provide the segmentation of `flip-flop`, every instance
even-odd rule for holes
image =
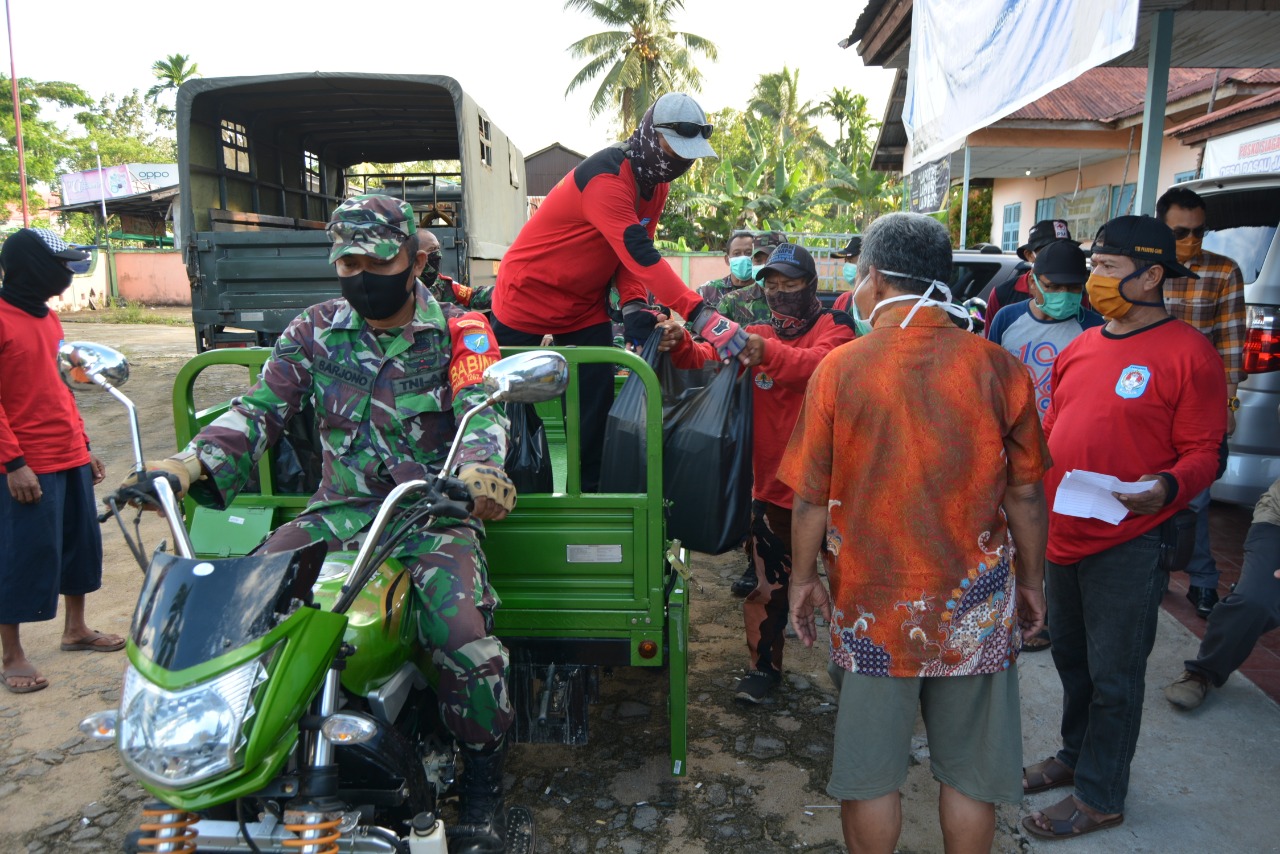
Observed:
[[[37,672],[27,673],[15,673],[6,671],[1,674],[4,686],[9,692],[16,694],[32,693],[47,688],[50,682]],[[24,686],[16,686],[9,681],[14,678],[43,679],[45,681],[34,682]]]
[[[62,651],[114,652],[124,648],[127,642],[122,638],[110,643],[102,644],[97,641],[106,640],[109,636],[95,630],[91,634],[83,637],[72,643],[63,642],[60,647]]]
[[[1023,769],[1023,775],[1027,782],[1023,789],[1024,795],[1030,795],[1074,784],[1074,771],[1055,757],[1050,757]],[[1060,773],[1051,775],[1045,773],[1056,766]]]
[[[1051,648],[1052,642],[1048,630],[1042,630],[1027,641],[1025,639],[1020,650],[1025,653],[1032,653],[1042,651]]]
[[[1077,806],[1072,795],[1062,801],[1038,812],[1051,824],[1049,830],[1040,827],[1030,815],[1023,818],[1022,827],[1027,833],[1042,839],[1054,840],[1078,837],[1086,834],[1119,826],[1124,820],[1124,815],[1120,814],[1098,822]]]

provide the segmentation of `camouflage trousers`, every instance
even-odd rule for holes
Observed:
[[[487,567],[474,530],[459,526],[415,532],[404,540],[395,555],[411,574],[419,606],[418,638],[430,651],[440,678],[437,690],[442,721],[458,742],[472,749],[481,749],[498,744],[515,718],[506,684],[509,671],[508,651],[493,634],[493,613],[500,602],[487,577]],[[337,539],[323,519],[323,511],[302,515],[273,532],[258,552],[289,551],[323,539],[330,551],[357,550],[363,538]]]
[[[743,605],[744,620],[751,668],[765,672],[781,672],[784,642],[789,609],[788,592],[792,566],[791,523],[792,510],[763,501],[753,503],[748,542],[748,553],[755,569],[757,586],[745,599]]]

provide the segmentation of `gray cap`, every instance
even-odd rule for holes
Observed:
[[[665,139],[676,155],[686,160],[691,160],[703,157],[718,157],[708,141],[713,129],[701,107],[689,95],[682,93],[666,93],[655,102],[653,109],[653,126]]]

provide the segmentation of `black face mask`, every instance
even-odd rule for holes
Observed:
[[[375,320],[383,320],[394,316],[413,295],[406,289],[406,283],[412,279],[412,267],[408,271],[395,274],[380,274],[364,271],[351,276],[339,276],[342,295],[362,318]]]
[[[64,292],[72,283],[72,274],[63,261],[55,257],[37,234],[22,228],[6,239],[0,252],[0,265],[4,271],[0,297],[31,315],[42,318],[48,314],[47,300]]]
[[[427,288],[430,288],[436,283],[439,273],[441,261],[441,255],[438,251],[427,254],[427,263],[422,273],[419,278]]]
[[[800,337],[810,329],[821,313],[821,304],[816,296],[817,278],[800,291],[766,293],[766,301],[772,313],[772,323],[779,337],[789,339]]]

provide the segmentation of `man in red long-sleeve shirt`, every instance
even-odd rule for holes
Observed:
[[[71,392],[58,376],[57,352],[63,338],[61,324],[45,303],[71,285],[74,264],[87,264],[89,256],[45,229],[22,229],[6,239],[0,251],[3,285],[0,289],[0,464],[5,472],[0,476],[0,645],[3,649],[3,685],[11,693],[27,693],[45,688],[49,682],[27,658],[20,640],[20,623],[54,619],[59,592],[65,597],[65,619],[61,649],[107,652],[123,649],[124,639],[94,631],[84,622],[85,595],[101,587],[102,551],[93,487],[106,476],[102,464],[90,452],[84,427]]]
[[[1140,730],[1147,659],[1154,645],[1158,608],[1166,577],[1161,558],[1162,524],[1213,481],[1218,465],[1218,448],[1226,430],[1225,376],[1218,353],[1201,332],[1167,314],[1162,293],[1165,278],[1195,275],[1176,260],[1175,238],[1168,226],[1152,217],[1121,216],[1104,224],[1092,247],[1093,271],[1086,284],[1092,306],[1107,319],[1106,325],[1085,330],[1059,353],[1052,368],[1051,401],[1043,425],[1054,464],[1044,480],[1051,508],[1045,573],[1053,631],[1052,656],[1064,689],[1061,750],[1055,755],[1024,769],[1024,793],[1071,786],[1073,795],[1023,819],[1024,830],[1038,837],[1059,838],[1102,829],[1122,823],[1130,769]],[[1130,512],[1119,524],[1061,513],[1054,501],[1065,476],[1074,469],[1111,475],[1122,481],[1150,481],[1151,488],[1142,493],[1115,496]]]
[[[823,309],[817,297],[817,264],[803,247],[785,242],[776,248],[758,275],[771,313],[771,322],[748,325],[749,340],[743,353],[753,376],[753,504],[749,535],[749,555],[755,571],[755,586],[743,603],[750,670],[734,688],[736,698],[759,704],[780,681],[791,569],[791,525],[794,491],[776,478],[778,468],[799,414],[809,379],[827,353],[856,337],[848,315]],[[666,322],[661,349],[669,349],[674,366],[682,368],[698,367],[716,356],[711,344],[694,341],[677,322]]]
[[[492,325],[501,345],[539,345],[546,334],[554,335],[559,345],[611,346],[614,342],[607,304],[611,281],[618,288],[627,342],[642,343],[658,319],[648,307],[649,295],[686,318],[703,339],[713,344],[720,359],[738,356],[747,341],[744,331],[710,307],[663,260],[653,241],[671,181],[688,171],[696,158],[716,156],[708,141],[713,129],[695,100],[682,93],[667,93],[656,101],[629,139],[591,155],[555,186],[503,256],[493,297]],[[604,429],[613,394],[611,365],[588,365],[580,369],[583,492],[597,490]]]

